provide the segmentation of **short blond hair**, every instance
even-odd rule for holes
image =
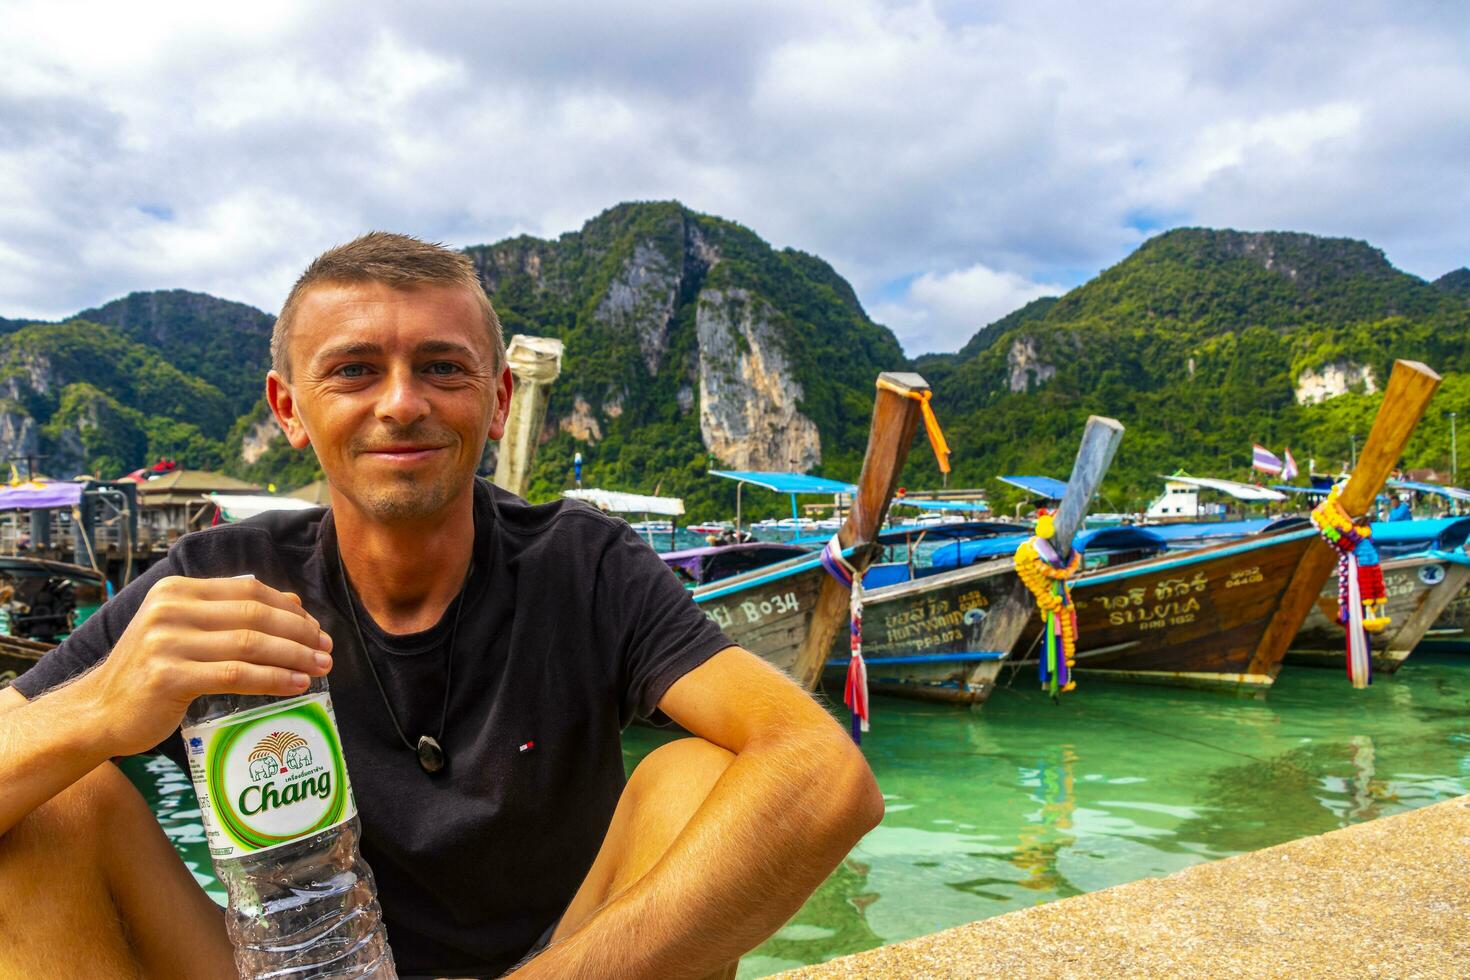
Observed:
[[[477,299],[493,349],[494,368],[498,372],[505,359],[505,345],[500,321],[469,258],[461,252],[405,235],[374,230],[345,244],[331,248],[312,261],[293,286],[274,325],[270,346],[272,367],[289,381],[291,375],[288,354],[289,334],[299,306],[308,290],[320,284],[378,282],[396,288],[406,289],[425,285],[462,286],[470,290]]]

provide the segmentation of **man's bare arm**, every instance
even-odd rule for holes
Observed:
[[[312,676],[328,672],[330,656],[319,662],[315,655],[330,650],[330,642],[294,597],[250,580],[165,578],[156,583],[110,654],[96,668],[30,702],[14,689],[0,691],[0,821],[0,837],[31,812],[109,758],[146,751],[174,732],[192,698],[205,693],[272,694],[286,696],[302,693]]]
[[[575,933],[523,968],[517,977],[704,977],[732,962],[783,925],[884,812],[881,794],[862,754],[829,715],[789,679],[747,651],[731,647],[676,682],[660,703],[660,709],[689,731],[737,755],[659,863],[625,891],[613,898]]]
[[[0,692],[0,780],[6,788],[0,796],[0,838],[22,818],[109,758],[105,749],[96,742],[96,727],[72,691],[73,685],[54,691],[50,696],[30,703],[20,692],[9,687]]]

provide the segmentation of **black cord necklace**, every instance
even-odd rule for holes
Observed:
[[[337,555],[340,574],[352,623],[362,651],[393,726],[400,740],[408,749],[416,754],[421,768],[431,775],[440,772],[447,764],[447,756],[441,744],[444,734],[451,688],[453,662],[457,637],[466,591],[474,569],[473,555],[456,600],[456,609],[450,636],[445,675],[445,691],[437,736],[421,735],[416,744],[410,742],[403,732],[375,666],[356,615],[353,595],[339,547]]]

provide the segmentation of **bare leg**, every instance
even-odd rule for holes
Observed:
[[[0,839],[0,976],[64,978],[203,978],[236,976],[223,918],[180,860],[141,796],[116,767],[108,762],[41,807]]]
[[[555,931],[553,943],[570,936],[602,906],[638,880],[659,861],[735,757],[729,752],[699,738],[687,738],[662,746],[644,759],[633,773],[619,801],[605,839],[593,865]],[[714,980],[735,977],[736,962],[710,976]]]

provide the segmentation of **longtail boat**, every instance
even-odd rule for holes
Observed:
[[[1370,635],[1375,671],[1393,673],[1427,635],[1470,579],[1470,554],[1463,549],[1470,531],[1470,518],[1374,523],[1373,538],[1383,559],[1382,566],[1391,621],[1386,631]],[[1138,539],[1135,548],[1150,553],[1196,549],[1203,544],[1236,541],[1280,529],[1310,527],[1306,518],[1285,517],[1269,520],[1181,523],[1132,528],[1126,533]],[[1329,576],[1301,629],[1292,641],[1284,661],[1287,665],[1342,668],[1345,654],[1343,627],[1337,622],[1338,598],[1336,578]],[[1115,541],[1100,541],[1105,546],[1117,546]],[[955,556],[939,556],[953,563]]]
[[[688,586],[698,586],[769,566],[791,558],[809,555],[811,551],[798,545],[776,542],[757,541],[740,544],[716,545],[662,553],[658,556]]]
[[[0,556],[0,652],[0,687],[4,687],[29,668],[99,607],[106,599],[106,582],[98,571],[84,566],[21,555]]]
[[[862,647],[871,692],[966,704],[982,703],[995,687],[995,678],[1034,616],[1030,597],[1008,557],[915,578],[864,593]],[[1088,507],[1114,456],[1124,428],[1114,420],[1090,417],[1055,522],[1054,546],[1065,559]],[[829,646],[828,681],[837,683],[848,662],[843,643]]]
[[[695,602],[737,643],[789,673],[808,690],[816,684],[835,634],[848,620],[850,590],[828,574],[815,552],[698,587],[691,592]],[[921,417],[920,401],[929,388],[923,378],[913,373],[883,373],[879,378],[868,445],[852,505],[836,536],[845,559],[861,573],[879,550],[875,543]]]
[[[1374,671],[1394,673],[1428,635],[1470,581],[1470,556],[1463,549],[1458,552],[1436,551],[1382,560],[1382,566],[1390,625],[1384,632],[1370,635]],[[1342,668],[1344,661],[1344,629],[1338,622],[1338,592],[1335,579],[1329,579],[1288,651],[1284,662],[1290,665]]]
[[[1261,693],[1273,683],[1289,646],[1308,617],[1336,563],[1336,553],[1311,529],[1288,528],[1199,549],[1082,573],[1071,590],[1078,613],[1077,672],[1145,683],[1182,685]],[[1364,514],[1389,475],[1440,382],[1439,376],[1421,363],[1397,360],[1369,438],[1339,499],[1349,514]],[[1023,649],[1033,646],[1040,629],[1033,624],[1022,641]]]

